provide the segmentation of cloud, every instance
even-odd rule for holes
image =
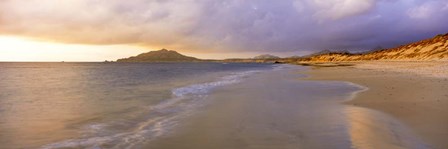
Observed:
[[[367,12],[373,8],[374,8],[375,4],[376,4],[376,0],[329,0],[331,1],[325,0],[312,0],[312,2],[317,9],[316,13],[314,15],[320,19],[327,19],[329,18],[334,20],[361,14]]]
[[[448,1],[428,1],[418,6],[408,9],[407,13],[410,18],[417,19],[424,19],[431,18],[434,16],[441,14],[446,14],[446,13],[448,10]]]
[[[0,34],[18,35],[59,42],[90,44],[136,44],[151,47],[160,47],[201,52],[223,52],[252,51],[263,52],[274,51],[279,52],[302,51],[329,49],[345,49],[352,50],[373,48],[379,46],[388,47],[429,37],[435,34],[448,32],[446,27],[447,3],[442,0],[433,0],[429,1],[419,0],[410,1],[404,0],[284,0],[280,1],[264,0],[129,0],[66,0],[62,1],[48,0],[1,0],[0,5]],[[418,21],[419,18],[424,18],[429,21]]]
[[[151,1],[137,0],[132,3],[118,0],[66,0],[62,1],[42,0],[31,0],[27,1],[11,0],[1,4],[3,7],[2,15],[3,21],[1,25],[0,31],[6,33],[22,34],[70,42],[80,42],[100,44],[129,43],[138,42],[151,44],[164,43],[168,43],[182,36],[183,33],[193,26],[198,15],[199,5],[192,1]]]

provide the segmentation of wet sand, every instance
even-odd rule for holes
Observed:
[[[405,126],[400,122],[381,112],[361,107],[343,104],[342,102],[352,97],[353,93],[362,89],[344,82],[320,81],[309,81],[297,79],[303,77],[300,73],[305,70],[290,69],[272,72],[264,72],[253,76],[238,84],[224,87],[216,90],[207,97],[210,103],[199,109],[196,114],[183,122],[173,131],[169,134],[147,143],[143,148],[164,149],[190,148],[203,149],[256,149],[264,149],[331,148],[422,148],[428,147]]]
[[[408,63],[400,62],[381,62],[379,63],[356,64],[355,66],[343,67],[314,67],[307,74],[311,75],[311,80],[316,80],[327,81],[331,80],[338,81],[348,81],[368,87],[369,90],[358,94],[353,100],[346,102],[347,105],[351,105],[373,109],[382,111],[401,121],[408,126],[428,144],[430,148],[439,148],[441,149],[448,148],[448,87],[448,80],[446,75],[439,75],[448,72],[448,70],[434,69],[437,68],[443,68],[438,66],[437,62],[429,62],[420,64],[415,67]],[[425,67],[430,64],[432,67]]]

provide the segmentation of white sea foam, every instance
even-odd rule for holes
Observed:
[[[223,77],[222,79],[218,81],[192,85],[175,89],[172,92],[174,96],[181,97],[187,95],[199,95],[208,93],[211,90],[217,87],[228,85],[240,82],[243,78],[251,74],[258,72],[259,71],[248,71],[244,72],[236,73],[235,74]]]
[[[174,89],[171,91],[174,97],[149,108],[149,110],[145,113],[153,113],[146,117],[145,121],[136,122],[132,125],[129,126],[134,128],[127,131],[104,135],[99,132],[106,132],[111,124],[93,124],[86,127],[85,128],[89,129],[90,134],[82,138],[66,140],[43,146],[44,149],[67,148],[87,148],[91,149],[108,148],[138,148],[144,142],[149,141],[160,136],[167,134],[176,126],[177,126],[182,119],[192,114],[196,108],[202,104],[201,100],[205,98],[209,92],[218,87],[229,85],[241,82],[244,78],[260,71],[245,71],[225,76],[216,81],[191,85]]]
[[[349,97],[346,101],[352,100],[359,94],[368,90],[370,89],[368,87],[357,84],[350,82],[343,82],[349,85],[357,88],[358,90],[355,91],[351,93]]]

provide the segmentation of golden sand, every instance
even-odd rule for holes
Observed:
[[[342,67],[313,67],[308,73],[312,80],[325,80],[346,81],[358,84],[369,88],[369,90],[360,93],[352,100],[345,103],[347,104],[379,110],[389,114],[408,125],[427,142],[435,148],[447,148],[448,144],[447,140],[448,136],[448,75],[447,62],[370,62],[368,63],[358,63],[354,66]]]

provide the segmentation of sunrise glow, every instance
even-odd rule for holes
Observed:
[[[53,42],[43,41],[39,41],[25,38],[10,36],[0,36],[0,61],[21,61],[25,62],[30,61],[51,61],[49,62],[58,61],[94,61],[115,60],[119,58],[123,57],[123,55],[134,55],[145,51],[142,47],[126,45],[94,45],[72,44],[57,43]]]

